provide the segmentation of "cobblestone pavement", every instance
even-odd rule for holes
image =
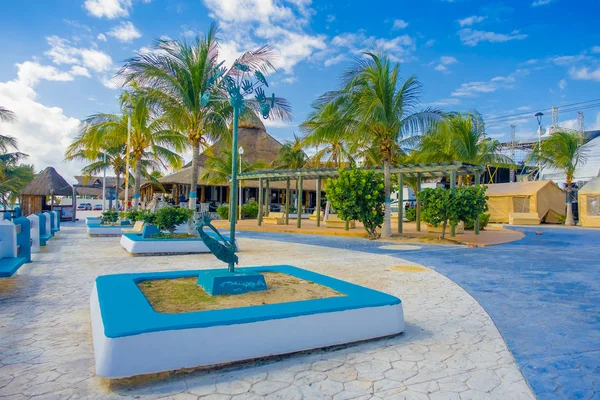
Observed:
[[[0,399],[111,399],[115,398],[228,399],[374,398],[397,399],[534,399],[532,394],[496,326],[481,306],[459,286],[435,271],[409,272],[387,269],[391,266],[416,264],[394,257],[349,250],[244,238],[240,239],[242,266],[273,264],[291,264],[393,294],[402,298],[407,326],[406,332],[398,336],[339,348],[312,352],[224,369],[170,374],[118,385],[95,377],[89,313],[89,296],[95,276],[122,272],[175,270],[219,267],[219,263],[210,255],[147,257],[131,257],[120,248],[117,237],[88,238],[82,222],[75,225],[65,223],[58,237],[52,239],[42,253],[34,255],[34,263],[23,266],[15,278],[0,280]]]

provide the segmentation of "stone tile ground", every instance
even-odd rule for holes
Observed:
[[[61,232],[43,252],[34,256],[35,263],[24,266],[14,278],[0,281],[0,399],[113,399],[117,398],[170,399],[313,399],[378,399],[530,399],[534,398],[497,328],[482,307],[461,288],[448,279],[434,271],[408,273],[388,270],[391,265],[412,265],[412,263],[393,257],[348,250],[253,239],[240,239],[242,266],[273,264],[291,264],[400,296],[403,301],[407,327],[403,335],[331,350],[314,352],[225,369],[165,375],[127,385],[116,385],[95,376],[89,314],[89,297],[93,281],[97,275],[124,272],[213,268],[221,265],[210,255],[147,257],[131,257],[120,248],[117,237],[88,238],[82,222],[75,225],[65,223]]]

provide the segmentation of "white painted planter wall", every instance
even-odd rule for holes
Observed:
[[[43,213],[46,218],[45,219],[46,230],[46,234],[51,234],[51,223],[50,218],[52,218],[52,216],[49,212],[45,212]]]
[[[32,243],[31,248],[31,252],[40,252],[40,237],[39,220],[39,216],[35,214],[32,214],[27,217],[30,221],[31,243]]]
[[[0,258],[13,258],[17,257],[17,248],[16,227],[13,222],[6,220],[2,220],[0,223]]]
[[[88,225],[87,228],[87,233],[90,235],[112,235],[117,236],[123,234],[122,229],[130,229],[134,226],[127,226],[129,225],[121,226],[103,226],[105,227],[100,226]]]
[[[135,241],[124,235],[122,235],[120,241],[121,246],[131,254],[147,254],[170,253],[209,253],[210,251],[201,240],[155,240]]]
[[[122,378],[137,375],[201,366],[208,366],[275,355],[284,354],[359,341],[396,334],[404,330],[404,318],[401,304],[308,315],[249,323],[201,328],[161,331],[117,338],[109,338],[105,336],[95,284],[90,299],[94,349],[97,375],[106,378]]]

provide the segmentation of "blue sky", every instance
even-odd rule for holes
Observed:
[[[122,62],[136,52],[147,51],[157,37],[190,38],[206,30],[212,20],[220,21],[223,58],[230,62],[243,51],[271,43],[280,53],[279,71],[269,77],[273,92],[291,101],[295,116],[292,124],[268,123],[268,131],[280,141],[289,139],[310,110],[310,103],[320,94],[337,86],[339,76],[363,50],[377,48],[386,49],[393,60],[400,63],[403,77],[416,75],[423,84],[422,107],[430,105],[449,111],[479,110],[488,118],[523,113],[529,115],[500,123],[489,123],[487,133],[506,141],[511,123],[517,125],[517,138],[535,136],[536,122],[533,116],[536,110],[600,98],[600,32],[597,21],[600,5],[599,0],[535,0],[501,1],[449,0],[393,1],[225,0],[49,0],[24,2],[4,1],[0,18],[0,104],[15,111],[19,118],[18,124],[0,125],[3,133],[16,136],[38,170],[52,164],[67,176],[75,175],[82,164],[62,162],[64,150],[75,134],[79,119],[96,112],[116,112],[118,91],[110,80]],[[584,110],[586,128],[600,128],[599,107]],[[559,115],[564,126],[576,127],[576,111]],[[549,123],[551,118],[548,112],[543,122]]]

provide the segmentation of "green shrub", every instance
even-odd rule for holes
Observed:
[[[156,225],[156,213],[153,213],[149,211],[146,211],[138,216],[138,220],[150,225]]]
[[[220,219],[224,220],[228,220],[229,218],[229,206],[227,205],[222,205],[218,207],[216,211]]]
[[[416,209],[415,207],[411,207],[405,210],[405,216],[408,221],[412,222],[416,221]]]
[[[566,215],[564,214],[561,214],[557,215],[557,223],[560,224],[565,224],[566,219]]]
[[[256,203],[249,203],[251,204],[246,204],[242,205],[241,212],[242,218],[245,219],[253,219],[257,218],[258,214],[258,204]]]
[[[490,214],[485,214],[485,213],[480,215],[479,222],[480,229],[482,230],[488,225],[490,217]],[[467,230],[473,230],[474,228],[474,220],[464,221],[464,228]]]
[[[107,210],[103,212],[102,213],[101,223],[103,224],[107,224],[116,223],[119,217],[119,213],[115,210]]]
[[[341,170],[338,179],[328,179],[326,187],[327,199],[329,199],[333,207],[338,212],[339,218],[346,221],[357,220],[362,222],[370,239],[374,239],[378,238],[377,228],[381,227],[384,221],[384,211],[383,207],[385,199],[383,178],[381,174],[377,174],[373,171],[368,171],[357,169]]]
[[[125,217],[132,222],[141,221],[143,220],[143,215],[148,213],[148,211],[147,210],[143,210],[139,209],[141,210],[129,210],[125,213]]]
[[[476,217],[488,210],[487,201],[487,196],[485,196],[486,187],[465,186],[454,189],[446,189],[439,187],[432,189],[425,189],[418,195],[421,202],[421,217],[423,221],[437,227],[442,223],[442,238],[444,238],[447,224],[451,226],[455,226],[461,221],[474,221]]]
[[[165,207],[158,210],[155,215],[156,217],[156,224],[161,231],[164,230],[169,231],[172,235],[178,225],[185,223],[193,216],[193,211],[187,208]]]

